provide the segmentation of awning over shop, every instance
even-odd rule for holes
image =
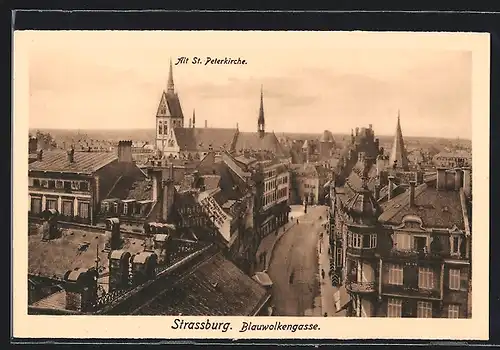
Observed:
[[[346,286],[341,286],[337,292],[335,293],[334,298],[336,308],[336,312],[339,312],[346,308],[351,301],[351,298],[345,287]]]

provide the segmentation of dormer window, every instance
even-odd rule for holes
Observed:
[[[452,255],[456,255],[460,254],[461,237],[457,235],[453,235],[451,238],[450,246]]]

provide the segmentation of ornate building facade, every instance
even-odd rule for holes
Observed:
[[[349,316],[362,317],[428,317],[471,318],[471,285],[470,251],[471,237],[471,185],[470,168],[438,169],[434,176],[425,176],[417,171],[405,171],[405,153],[398,117],[398,125],[393,150],[398,154],[389,156],[389,166],[381,171],[380,164],[371,157],[362,156],[363,167],[361,172],[359,162],[351,167],[351,173],[345,178],[337,179],[330,187],[331,208],[330,219],[333,283],[340,286],[339,293],[349,296],[337,298],[349,301],[343,307],[347,308]],[[381,178],[387,177],[387,185],[381,187]]]

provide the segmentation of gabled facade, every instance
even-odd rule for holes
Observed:
[[[174,128],[184,128],[184,117],[178,94],[175,91],[173,76],[172,62],[170,61],[169,75],[167,85],[167,89],[163,91],[160,100],[156,115],[156,148],[164,154],[178,154],[179,150],[179,146],[174,135]]]

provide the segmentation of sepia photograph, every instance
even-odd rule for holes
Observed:
[[[56,338],[55,323],[70,328],[86,320],[87,337],[132,336],[135,316],[164,316],[155,328],[161,337],[322,337],[390,337],[390,327],[408,327],[406,337],[477,337],[488,324],[488,170],[489,38],[483,35],[434,33],[224,32],[29,31],[16,33],[15,164],[22,164],[15,176],[14,219],[22,223],[14,224],[14,300],[24,321],[36,318]],[[128,326],[98,329],[107,316],[122,316]],[[363,331],[361,317],[378,329]]]

